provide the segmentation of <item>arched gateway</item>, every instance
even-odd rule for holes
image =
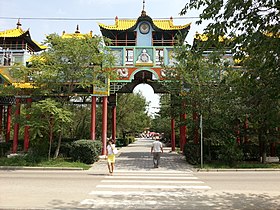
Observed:
[[[114,68],[118,75],[118,78],[110,81],[110,87],[109,91],[102,91],[93,89],[91,96],[92,109],[91,120],[91,138],[95,140],[95,125],[96,97],[102,98],[103,114],[102,129],[103,155],[105,152],[105,148],[107,136],[107,121],[108,103],[112,110],[112,137],[116,139],[116,93],[132,93],[133,89],[139,84],[144,83],[149,84],[153,89],[155,93],[165,93],[163,82],[166,76],[162,66],[167,66],[172,67],[174,62],[173,55],[174,46],[178,35],[185,38],[190,28],[190,24],[179,26],[173,24],[173,19],[159,20],[154,20],[143,10],[140,16],[135,20],[121,19],[115,18],[115,24],[111,25],[99,24],[100,29],[103,36],[111,39],[109,46],[113,53],[116,59],[116,64]],[[18,85],[22,88],[28,88],[32,83],[25,82],[24,84],[17,84],[12,78],[8,71],[8,67],[15,62],[26,63],[31,55],[36,52],[46,49],[32,40],[28,31],[23,31],[19,22],[17,28],[0,33],[0,39],[3,40],[0,52],[1,61],[0,76],[0,81],[2,85]],[[20,114],[20,103],[31,103],[31,98],[27,96],[18,98],[11,96],[0,96],[0,129],[2,135],[2,127],[5,127],[5,138],[7,142],[10,138],[11,120],[11,105],[16,105],[16,116]],[[19,125],[14,124],[13,153],[17,152],[17,148]],[[171,123],[172,135],[171,139],[172,143],[172,149],[175,150],[175,134],[174,119],[171,119]],[[28,149],[29,136],[28,131],[29,127],[25,126],[24,149]],[[181,136],[181,142],[186,140],[186,127],[180,128]],[[17,61],[14,59],[22,59]],[[2,126],[3,122],[6,125]],[[66,36],[64,32],[63,36]]]
[[[115,139],[116,130],[115,120],[116,114],[116,93],[132,93],[133,89],[139,84],[144,83],[149,84],[153,89],[155,93],[165,93],[166,91],[161,83],[165,80],[165,74],[162,66],[173,66],[174,59],[173,56],[174,45],[179,34],[184,40],[190,28],[190,24],[182,25],[183,26],[174,25],[172,17],[167,20],[154,20],[145,13],[147,12],[143,10],[140,16],[137,20],[118,19],[118,17],[115,18],[115,25],[109,25],[99,24],[100,29],[103,36],[109,38],[111,41],[109,46],[116,58],[116,65],[115,69],[119,77],[117,80],[110,80],[110,86],[109,101],[112,106],[112,120],[113,126],[112,135]],[[174,134],[171,139],[172,145],[172,149],[175,150],[175,146],[174,119],[172,119],[172,130]],[[105,145],[106,128],[103,126],[103,144]],[[106,114],[103,113],[103,121],[106,121]],[[182,138],[184,135],[184,143],[186,140],[186,135],[182,133]],[[186,128],[185,127],[180,130],[186,133]],[[106,105],[102,112],[107,112]],[[106,95],[103,100],[107,101]]]

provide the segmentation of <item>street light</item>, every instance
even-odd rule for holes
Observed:
[[[203,132],[202,117],[202,113],[200,116],[200,136],[201,140],[200,138],[201,148],[201,168],[203,168]]]

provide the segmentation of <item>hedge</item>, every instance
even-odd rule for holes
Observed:
[[[73,160],[74,161],[79,161],[86,164],[91,164],[99,160],[99,156],[101,153],[101,147],[102,149],[101,141],[95,140],[96,141],[90,140],[78,140],[72,143],[72,147],[70,151],[70,156]]]

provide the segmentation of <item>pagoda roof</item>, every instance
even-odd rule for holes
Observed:
[[[75,32],[76,33],[65,33],[65,32],[64,30],[61,37],[64,38],[85,38],[86,36],[91,37],[92,37],[92,31],[88,32],[90,33],[84,34],[80,33],[79,29],[79,25],[78,24]]]
[[[118,19],[116,16],[115,20],[115,24],[113,25],[107,25],[99,23],[99,27],[102,29],[109,30],[123,31],[128,30],[134,30],[139,22],[142,21],[146,21],[150,22],[154,29],[159,30],[164,30],[169,31],[174,30],[178,31],[179,30],[187,29],[189,28],[191,24],[179,25],[174,25],[173,22],[173,18],[171,18],[167,20],[152,20],[149,16],[145,15],[141,15],[137,20],[129,19]]]
[[[30,45],[35,52],[43,50],[47,48],[47,47],[42,45],[31,39],[31,35],[30,34],[29,29],[25,31],[19,26],[21,25],[18,21],[17,28],[13,29],[9,29],[4,31],[0,31],[0,39],[6,39],[21,38],[26,40]]]

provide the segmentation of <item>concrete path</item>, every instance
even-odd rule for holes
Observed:
[[[154,168],[152,159],[151,148],[153,140],[149,139],[137,139],[136,142],[120,149],[120,153],[116,156],[116,166],[113,177],[109,175],[106,160],[101,160],[94,164],[88,173],[99,175],[104,175],[99,184],[95,186],[85,199],[81,201],[79,206],[82,208],[95,209],[188,209],[188,201],[196,196],[199,191],[206,191],[211,189],[207,184],[200,180],[193,174],[192,167],[186,163],[184,156],[171,151],[172,148],[164,147],[164,153],[162,154],[159,168]],[[203,204],[202,207],[209,207]]]
[[[175,152],[171,152],[171,147],[164,147],[164,152],[161,156],[159,168],[153,168],[152,154],[150,153],[153,140],[149,139],[138,139],[133,143],[125,147],[119,148],[119,154],[116,156],[115,171],[122,170],[132,170],[137,171],[141,170],[150,171],[171,171],[173,170],[180,171],[193,170],[192,166],[186,163],[184,156]],[[102,159],[94,164],[90,170],[92,172],[102,173],[107,172],[107,160]]]

